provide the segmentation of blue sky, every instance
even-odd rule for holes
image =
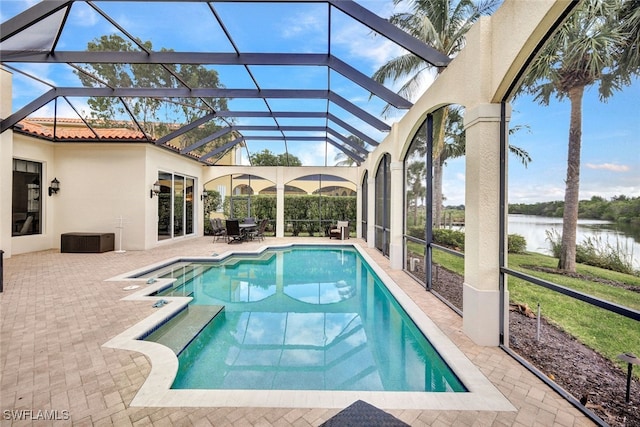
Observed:
[[[587,91],[584,101],[582,164],[581,173],[581,199],[597,195],[609,198],[615,195],[640,196],[640,81],[636,80],[633,85],[618,93],[605,104],[599,101],[594,87]],[[526,168],[510,157],[509,198],[514,204],[563,199],[570,103],[553,101],[549,107],[540,106],[526,97],[513,102],[512,124],[530,127],[512,136],[511,143],[528,151],[534,161]],[[327,51],[327,4],[276,4],[270,5],[217,3],[215,7],[242,52],[299,52],[322,53]],[[233,48],[203,3],[182,3],[178,14],[168,3],[158,2],[150,11],[145,3],[125,3],[97,1],[97,5],[120,23],[128,31],[144,40],[151,40],[155,49],[163,47],[186,51],[209,51],[232,52]],[[402,49],[382,37],[375,36],[366,28],[339,12],[331,15],[332,32],[331,53],[370,76],[380,65],[402,53]],[[379,115],[384,104],[379,99],[370,99],[367,92],[338,74],[319,67],[294,70],[267,66],[250,68],[263,88],[326,88],[328,83],[334,91],[369,112]],[[66,28],[58,47],[65,50],[85,50],[87,41],[116,31],[110,24],[84,3],[76,2]],[[288,143],[288,150],[308,165],[333,164],[337,149],[328,144],[312,142]],[[445,169],[444,184],[445,204],[464,204],[464,159],[450,161]],[[79,86],[78,80],[64,64],[47,65],[21,64],[21,69],[29,70],[44,80],[67,86]],[[14,110],[45,91],[47,87],[14,73]],[[230,88],[254,88],[253,83],[245,70],[232,66],[216,67],[223,83]],[[300,109],[325,111],[326,101],[313,101],[303,106],[297,100],[271,100],[272,110],[293,110]],[[0,20],[5,21],[36,2],[17,0],[3,0],[0,4]],[[351,117],[335,105],[331,105],[330,112],[381,140],[385,136]],[[359,2],[381,16],[389,16],[394,7],[390,0]],[[249,149],[252,154],[266,148],[276,153],[284,152],[284,142],[249,142]],[[229,109],[244,110],[265,109],[261,100],[231,100]],[[240,124],[267,124],[264,119],[241,119]],[[299,119],[281,119],[280,125],[295,125]],[[35,114],[41,116],[52,115],[50,106]],[[71,109],[62,107],[64,116],[75,116]],[[87,100],[75,100],[79,105],[81,111]],[[393,116],[384,120],[390,124],[398,118]]]
[[[583,115],[580,198],[588,199],[595,195],[607,198],[622,194],[632,197],[640,197],[640,79],[635,79],[632,85],[617,93],[605,103],[599,101],[596,87],[592,86],[585,93],[583,104]],[[568,100],[561,101],[553,100],[549,106],[542,106],[533,101],[532,97],[521,97],[512,102],[512,111],[511,125],[529,126],[510,137],[510,143],[527,151],[533,159],[526,169],[512,154],[509,158],[509,202],[514,203],[530,203],[542,201],[563,200],[565,187],[570,105]],[[450,161],[445,171],[443,189],[446,199],[445,204],[457,205],[464,202],[464,159]]]

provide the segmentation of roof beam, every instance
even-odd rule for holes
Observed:
[[[350,140],[346,137],[330,128],[328,128],[327,131],[330,134],[334,136],[357,151],[365,155],[369,153],[364,147],[361,147],[355,143]]]
[[[188,124],[183,126],[175,131],[164,136],[155,141],[155,145],[160,145],[164,144],[173,139],[185,133],[206,123],[216,117],[216,113],[210,113]]]
[[[284,131],[282,132],[291,131],[302,131],[319,132],[323,132],[327,130],[327,126],[287,126],[265,125],[235,125],[231,127],[233,130],[242,131]],[[284,136],[283,139],[287,139]]]
[[[375,128],[381,131],[390,131],[391,127],[382,121],[356,106],[344,98],[334,92],[330,92],[328,99],[362,120],[366,122]]]
[[[251,136],[245,135],[243,137],[245,141],[251,140],[272,141],[320,141],[324,142],[327,138],[323,136],[292,136],[288,137],[280,136],[267,136],[263,135]]]
[[[239,117],[262,118],[269,118],[273,117],[277,118],[281,117],[288,118],[327,118],[351,133],[355,136],[363,140],[370,145],[374,146],[378,146],[379,142],[357,129],[333,114],[327,112],[281,111],[267,112],[269,111],[218,111],[215,116],[222,117]]]
[[[6,119],[2,121],[1,133],[50,101],[57,96],[78,97],[154,97],[161,98],[165,97],[186,98],[262,98],[295,99],[328,99],[368,124],[381,131],[390,131],[390,126],[332,91],[309,89],[267,89],[263,90],[249,89],[203,88],[118,88],[60,87],[49,91]]]
[[[336,142],[329,138],[327,138],[327,142],[339,149],[346,155],[354,160],[359,166],[363,161],[364,163],[364,158],[363,158],[359,156],[342,146]]]
[[[180,150],[180,153],[183,154],[190,152],[214,140],[231,132],[233,130],[230,128],[223,128],[213,133],[191,145],[187,147]]]
[[[202,161],[207,159],[220,153],[224,152],[228,150],[239,143],[240,143],[245,139],[242,137],[240,137],[230,141],[223,145],[205,154],[199,158]]]
[[[407,33],[392,24],[387,20],[382,18],[360,5],[350,0],[327,0],[327,2],[349,16],[404,48],[433,65],[437,67],[446,67],[452,60],[447,56]]]
[[[327,116],[330,120],[337,124],[355,136],[363,140],[370,145],[374,146],[378,146],[379,142],[370,137],[352,126],[334,115],[328,112]]]
[[[311,112],[297,111],[276,111],[272,112],[266,111],[230,111],[225,110],[216,112],[216,116],[228,118],[239,117],[262,118],[278,117],[287,118],[326,118],[329,113],[315,111]]]
[[[12,127],[30,114],[50,102],[58,96],[56,89],[50,89],[50,90],[26,105],[15,113],[2,120],[0,127],[0,133],[1,133]]]
[[[227,53],[183,52],[132,52],[58,51],[51,53],[45,52],[1,51],[0,56],[1,62],[46,63],[81,63],[110,64],[114,63],[133,64],[202,64],[225,65],[264,65],[287,66],[326,66],[397,108],[404,109],[410,108],[413,104],[407,100],[333,55],[302,53],[247,53],[241,54]]]

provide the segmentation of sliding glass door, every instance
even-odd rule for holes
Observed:
[[[194,233],[195,214],[194,203],[194,197],[195,179],[193,178],[167,172],[158,172],[158,181],[160,184],[160,192],[158,196],[158,240],[165,240],[192,234]]]

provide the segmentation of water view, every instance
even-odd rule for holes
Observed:
[[[581,219],[578,221],[577,236],[577,242],[581,243],[588,238],[600,239],[603,244],[608,244],[615,248],[618,247],[623,253],[632,254],[634,267],[640,267],[640,230],[630,228],[622,230],[617,224],[606,221]],[[531,215],[519,215],[511,214],[508,218],[508,234],[520,234],[526,239],[528,251],[547,254],[551,254],[551,247],[547,239],[547,231],[555,230],[560,235],[562,231],[562,218]]]

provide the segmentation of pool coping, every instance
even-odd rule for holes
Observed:
[[[150,270],[186,260],[194,261],[220,260],[235,254],[258,255],[269,249],[278,249],[296,246],[324,246],[311,243],[291,243],[279,245],[266,245],[252,251],[232,250],[206,257],[174,257],[114,277],[106,280],[140,284],[140,288],[135,289],[121,301],[148,301],[153,303],[161,299],[167,302],[154,313],[106,342],[102,347],[134,351],[144,354],[150,360],[151,370],[147,378],[131,402],[129,406],[154,407],[275,407],[298,408],[343,408],[358,400],[364,400],[375,406],[386,409],[478,410],[489,411],[517,411],[508,400],[398,285],[357,243],[343,243],[358,252],[381,280],[465,386],[469,392],[415,392],[292,390],[174,390],[170,387],[178,371],[178,358],[169,348],[157,343],[137,339],[165,322],[187,306],[192,297],[163,297],[150,295],[170,285],[176,279],[154,279],[133,277]]]

